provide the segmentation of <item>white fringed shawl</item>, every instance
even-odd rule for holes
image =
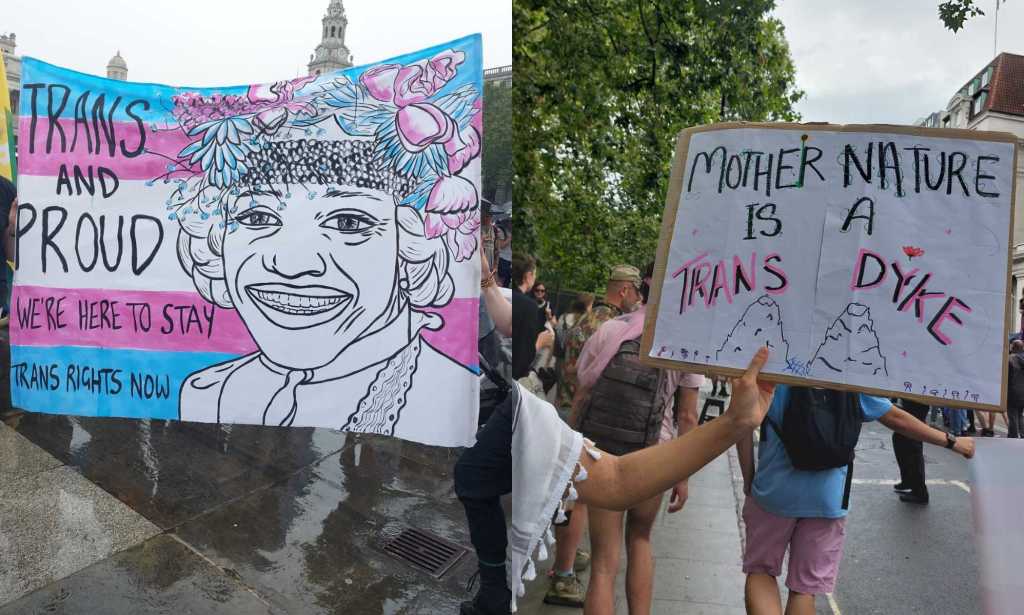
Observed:
[[[570,500],[575,498],[575,489],[570,485],[584,445],[583,435],[570,429],[560,418],[552,405],[518,385],[519,389],[519,404],[512,442],[513,483],[512,498],[512,520],[509,536],[507,576],[512,593],[511,612],[517,612],[516,602],[525,592],[525,582],[536,578],[534,556],[541,560],[547,559],[547,548],[555,543],[550,527],[554,517],[564,518],[562,503],[568,487]],[[581,465],[575,480],[584,480],[587,476]]]

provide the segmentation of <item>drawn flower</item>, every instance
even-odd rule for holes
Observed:
[[[476,234],[479,228],[478,196],[474,185],[464,178],[457,176],[442,176],[435,183],[430,193],[425,210],[425,233],[428,238],[443,237],[457,261],[466,260],[474,254],[477,246]]]
[[[478,200],[476,189],[472,182],[460,176],[441,176],[435,183],[429,195],[425,209],[427,213],[442,214],[455,214],[477,208]],[[461,220],[456,224],[447,224],[452,228],[456,228],[462,222]]]
[[[397,132],[404,148],[411,152],[420,152],[435,143],[444,143],[452,139],[457,128],[456,124],[448,115],[435,105],[427,103],[425,104],[413,104],[399,109],[396,115]]]
[[[458,173],[475,157],[480,153],[480,138],[477,129],[470,125],[461,131],[454,134],[452,138],[445,142],[445,150],[448,155],[448,168],[450,173]]]
[[[913,246],[903,246],[902,250],[909,260],[911,260],[916,257],[922,256],[926,252],[921,248]]]
[[[462,51],[446,50],[434,56],[430,61],[430,64],[434,70],[434,84],[437,89],[441,89],[445,84],[456,76],[458,66],[464,62],[466,56]]]
[[[360,77],[360,81],[366,88],[372,97],[379,101],[389,103],[393,102],[395,91],[395,82],[399,72],[402,68],[400,64],[384,64],[367,69]]]
[[[232,118],[214,120],[197,126],[187,133],[193,138],[202,134],[201,138],[184,148],[179,154],[179,158],[187,158],[189,165],[199,165],[210,184],[219,187],[225,187],[237,181],[248,170],[244,162],[245,157],[252,150],[247,138],[254,132],[251,125],[246,119]]]
[[[391,100],[399,108],[424,101],[441,89],[456,76],[458,65],[464,61],[464,53],[446,49],[429,60],[422,60],[402,67],[396,72],[392,88],[393,96]],[[391,73],[393,65],[385,65],[386,70],[376,72],[371,77],[376,93],[371,90],[371,95],[383,101],[388,89],[380,83]]]
[[[252,124],[264,134],[269,135],[275,134],[284,124],[287,120],[289,114],[287,109],[283,107],[276,107],[261,112],[254,117]]]
[[[438,90],[434,77],[436,73],[432,65],[426,59],[416,63],[404,66],[397,74],[394,86],[395,93],[393,101],[397,106],[402,107],[424,101]]]

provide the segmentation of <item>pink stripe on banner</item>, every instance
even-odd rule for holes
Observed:
[[[160,129],[155,133],[146,126],[145,152],[133,158],[127,158],[122,154],[120,145],[123,140],[125,151],[132,152],[138,148],[140,140],[138,123],[132,122],[113,122],[117,152],[115,158],[109,155],[108,141],[100,131],[101,152],[97,154],[89,152],[89,141],[81,124],[73,151],[61,152],[59,133],[54,133],[53,143],[54,151],[46,153],[45,148],[49,123],[41,118],[36,127],[36,149],[34,153],[28,154],[31,117],[23,116],[19,120],[20,139],[18,168],[20,174],[38,176],[57,176],[62,165],[67,165],[68,172],[73,179],[73,167],[77,164],[88,178],[88,168],[92,166],[94,178],[98,167],[102,166],[110,170],[121,180],[145,180],[161,178],[168,173],[168,165],[172,163],[165,156],[173,158],[191,142],[182,130]],[[75,137],[75,122],[70,119],[62,119],[58,121],[65,133],[65,147],[70,150]],[[187,179],[188,175],[179,171],[172,178]],[[90,132],[94,153],[96,141],[94,133]]]
[[[256,350],[257,346],[235,311],[214,306],[194,292],[179,292],[54,288],[34,286],[16,286],[13,291],[10,327],[11,344],[22,346],[80,346],[150,350],[247,354]],[[444,318],[447,326],[441,331],[425,331],[424,338],[441,352],[464,365],[477,365],[477,328],[462,324],[477,321],[478,298],[453,299],[445,308],[433,310]],[[150,318],[145,320],[143,305],[148,306]]]
[[[478,346],[477,341],[478,327],[457,326],[456,323],[478,322],[479,298],[455,298],[444,308],[429,310],[444,317],[446,325],[441,331],[426,331],[423,336],[428,342],[438,350],[460,363],[467,366],[476,366],[478,362]]]
[[[32,286],[16,286],[13,291],[10,327],[11,343],[15,345],[38,346],[76,346],[141,349],[146,350],[219,352],[245,354],[257,348],[236,312],[213,306],[195,292],[177,292],[55,288]],[[145,309],[148,305],[149,319],[145,319]]]

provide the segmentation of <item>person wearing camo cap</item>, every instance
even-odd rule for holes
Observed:
[[[576,389],[578,359],[586,342],[603,323],[635,310],[642,302],[641,288],[642,282],[641,272],[636,266],[620,264],[611,268],[604,297],[595,302],[593,308],[570,329],[566,337],[562,381],[567,389],[565,393],[571,401]],[[544,599],[545,603],[566,606],[582,607],[585,593],[581,583],[573,573],[589,566],[590,555],[577,550],[583,532],[586,509],[577,505],[567,526],[556,527],[557,552],[550,588]]]

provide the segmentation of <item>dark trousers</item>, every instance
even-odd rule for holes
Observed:
[[[1007,410],[1008,432],[1008,438],[1024,438],[1024,433],[1021,429],[1022,414],[1024,414],[1024,408],[1020,407],[1012,407],[1008,406]]]
[[[512,491],[512,469],[511,446],[516,407],[518,403],[518,392],[514,388],[504,401],[498,405],[477,435],[477,443],[463,452],[456,464],[454,473],[455,491],[465,509],[472,542],[480,562],[481,584],[506,586],[505,575],[505,565],[507,546],[507,531],[504,511],[500,502],[500,497]]]
[[[928,492],[925,482],[925,467],[922,442],[893,433],[892,437],[893,447],[903,484],[911,489],[914,494],[927,496]],[[925,421],[928,413],[928,406],[915,403],[904,403],[905,410],[919,420]]]

